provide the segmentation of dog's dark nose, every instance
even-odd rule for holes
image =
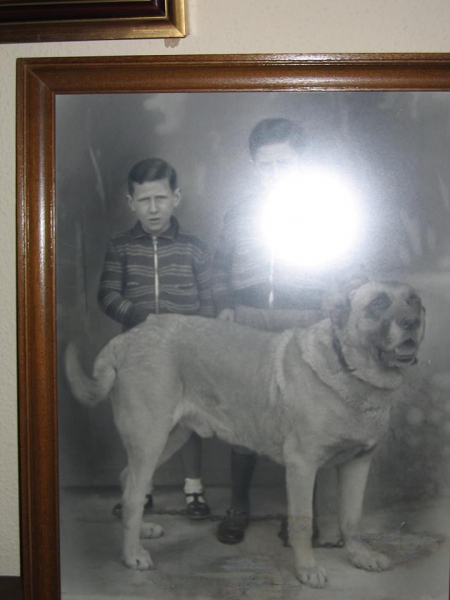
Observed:
[[[399,323],[402,328],[408,331],[413,331],[417,330],[420,326],[421,325],[421,321],[419,317],[404,317]]]

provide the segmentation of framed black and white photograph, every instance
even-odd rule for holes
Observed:
[[[74,41],[120,39],[181,38],[186,36],[187,30],[184,0],[67,0],[63,2],[59,0],[0,0],[0,43]]]
[[[450,385],[447,303],[450,295],[450,55],[207,55],[203,56],[19,59],[17,72],[19,397],[22,563],[25,600],[193,599],[295,599],[443,600],[449,597]]]

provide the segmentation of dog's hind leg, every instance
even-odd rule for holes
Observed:
[[[153,538],[161,537],[164,533],[162,527],[145,521],[141,521],[140,530],[140,538],[146,539]],[[122,492],[122,497],[125,488],[128,471],[128,466],[121,471],[120,477],[120,481]],[[148,495],[152,493],[153,486],[152,485],[152,481],[150,480],[146,491],[146,495],[143,501],[146,503],[148,499]],[[121,514],[122,512],[122,505],[118,504],[121,508]]]
[[[312,465],[307,464],[300,454],[292,451],[286,452],[286,470],[288,501],[289,538],[295,557],[296,574],[299,580],[310,587],[317,588],[325,587],[327,579],[325,570],[316,564],[312,548],[313,522],[313,492],[316,470]]]
[[[329,486],[337,489],[337,483],[335,480],[335,469],[324,469],[316,479],[314,488],[313,505],[313,536],[312,543],[313,547],[341,548],[344,544],[340,530],[338,526],[338,518],[326,519],[326,524],[323,519],[320,515],[320,504],[319,499],[322,494],[322,486],[324,482]]]
[[[371,571],[382,571],[391,568],[391,563],[388,557],[371,549],[368,545],[361,540],[358,530],[362,509],[364,493],[371,460],[371,452],[344,464],[339,467],[340,499],[340,527],[347,552],[351,561],[356,567]]]
[[[174,455],[188,440],[192,434],[192,430],[185,428],[181,426],[177,426],[169,435],[163,451],[157,463],[156,468],[162,465]],[[148,539],[161,537],[164,532],[161,526],[147,521],[143,521],[141,516],[139,535],[140,539]],[[124,495],[129,469],[128,465],[122,472],[120,476],[121,487]],[[143,502],[145,503],[147,494],[151,492],[152,484],[152,479],[147,474],[146,481],[146,488]],[[150,563],[148,568],[153,568]],[[131,567],[134,568],[141,568],[139,567]]]
[[[129,405],[133,407],[139,403],[139,411],[129,413],[126,419],[115,419],[124,444],[128,460],[122,498],[123,552],[124,563],[130,568],[141,570],[153,568],[153,563],[148,552],[140,544],[139,537],[159,537],[162,533],[162,529],[150,523],[142,523],[143,510],[145,499],[157,465],[163,450],[172,425],[171,421],[170,412],[165,411],[165,415],[153,412],[145,405],[145,401],[137,399],[136,389]]]
[[[152,443],[137,449],[128,450],[128,463],[122,500],[123,510],[122,514],[123,536],[123,559],[126,566],[133,569],[142,570],[153,568],[153,562],[147,550],[142,547],[139,541],[140,538],[151,538],[161,536],[163,532],[160,526],[150,523],[143,523],[142,519],[145,497],[152,479],[159,455],[163,451],[165,436],[160,433],[156,436],[147,431],[147,435],[152,437]]]

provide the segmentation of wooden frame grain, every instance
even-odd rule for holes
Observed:
[[[19,59],[17,66],[17,237],[19,413],[22,568],[25,600],[58,600],[60,596],[58,489],[56,339],[55,261],[55,96],[59,94],[150,92],[167,92],[292,91],[297,90],[332,91],[450,91],[450,54],[342,55],[247,55],[103,57],[44,59]]]
[[[41,2],[34,0],[1,0],[0,5],[0,43],[67,41],[156,38],[178,38],[185,37],[187,33],[186,23],[185,0],[48,0]]]

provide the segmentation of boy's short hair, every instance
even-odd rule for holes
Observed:
[[[296,123],[288,119],[282,118],[269,118],[261,121],[255,125],[250,134],[249,141],[249,149],[253,160],[257,152],[262,146],[287,142],[298,152],[302,151],[305,145],[305,141],[303,129]]]
[[[136,183],[141,184],[145,182],[150,182],[164,179],[168,179],[170,187],[173,193],[177,188],[177,175],[175,170],[169,163],[162,159],[156,158],[150,158],[139,162],[133,166],[129,172],[127,181],[129,194],[132,195],[134,191],[134,184]]]

